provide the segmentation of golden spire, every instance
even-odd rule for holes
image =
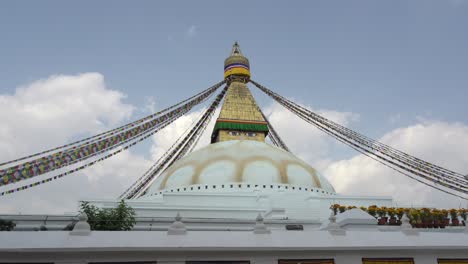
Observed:
[[[235,55],[242,56],[243,56],[242,51],[241,53],[240,47],[237,41],[236,41],[233,46],[231,54],[231,56],[237,56]]]
[[[246,84],[250,77],[249,61],[242,53],[237,42],[233,45],[232,53],[225,61],[225,78],[229,86],[221,111],[212,134],[211,143],[241,139],[263,141],[268,132],[268,128],[267,124],[259,110],[254,98]]]

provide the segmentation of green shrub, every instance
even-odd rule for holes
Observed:
[[[0,231],[12,231],[16,225],[13,221],[5,220],[0,219]]]
[[[99,208],[86,202],[81,202],[80,207],[80,212],[85,213],[88,218],[87,222],[91,225],[91,230],[123,231],[127,231],[132,229],[136,222],[135,219],[135,213],[133,209],[129,206],[122,200],[116,208],[104,209]]]

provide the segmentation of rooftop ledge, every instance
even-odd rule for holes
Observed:
[[[0,232],[0,252],[29,251],[86,251],[95,250],[118,251],[127,249],[134,251],[182,251],[200,250],[204,248],[211,250],[221,250],[225,251],[234,250],[257,251],[280,250],[352,250],[356,248],[374,250],[380,249],[385,250],[444,249],[459,249],[468,250],[468,234],[464,232],[422,232],[415,236],[409,236],[402,232],[389,232],[381,233],[377,230],[365,231],[347,231],[345,235],[339,236],[334,235],[326,230],[299,231],[273,230],[267,234],[256,234],[250,231],[215,231],[209,232],[188,230],[184,235],[171,235],[163,231],[92,231],[88,236],[74,236],[66,231],[22,232]]]

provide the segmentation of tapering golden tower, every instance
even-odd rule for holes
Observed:
[[[265,138],[268,133],[268,128],[267,123],[263,117],[249,89],[246,84],[250,78],[250,67],[249,60],[243,55],[237,42],[233,46],[231,54],[224,62],[224,77],[229,87],[219,116],[216,122],[212,135],[211,142],[213,143],[231,140],[248,140],[265,141]]]

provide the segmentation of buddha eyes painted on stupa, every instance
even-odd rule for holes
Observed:
[[[237,131],[229,131],[229,135],[234,136],[241,136],[254,137],[258,135],[254,132],[248,132],[244,133]]]
[[[229,131],[229,135],[234,136],[240,136],[241,133],[237,131]]]

